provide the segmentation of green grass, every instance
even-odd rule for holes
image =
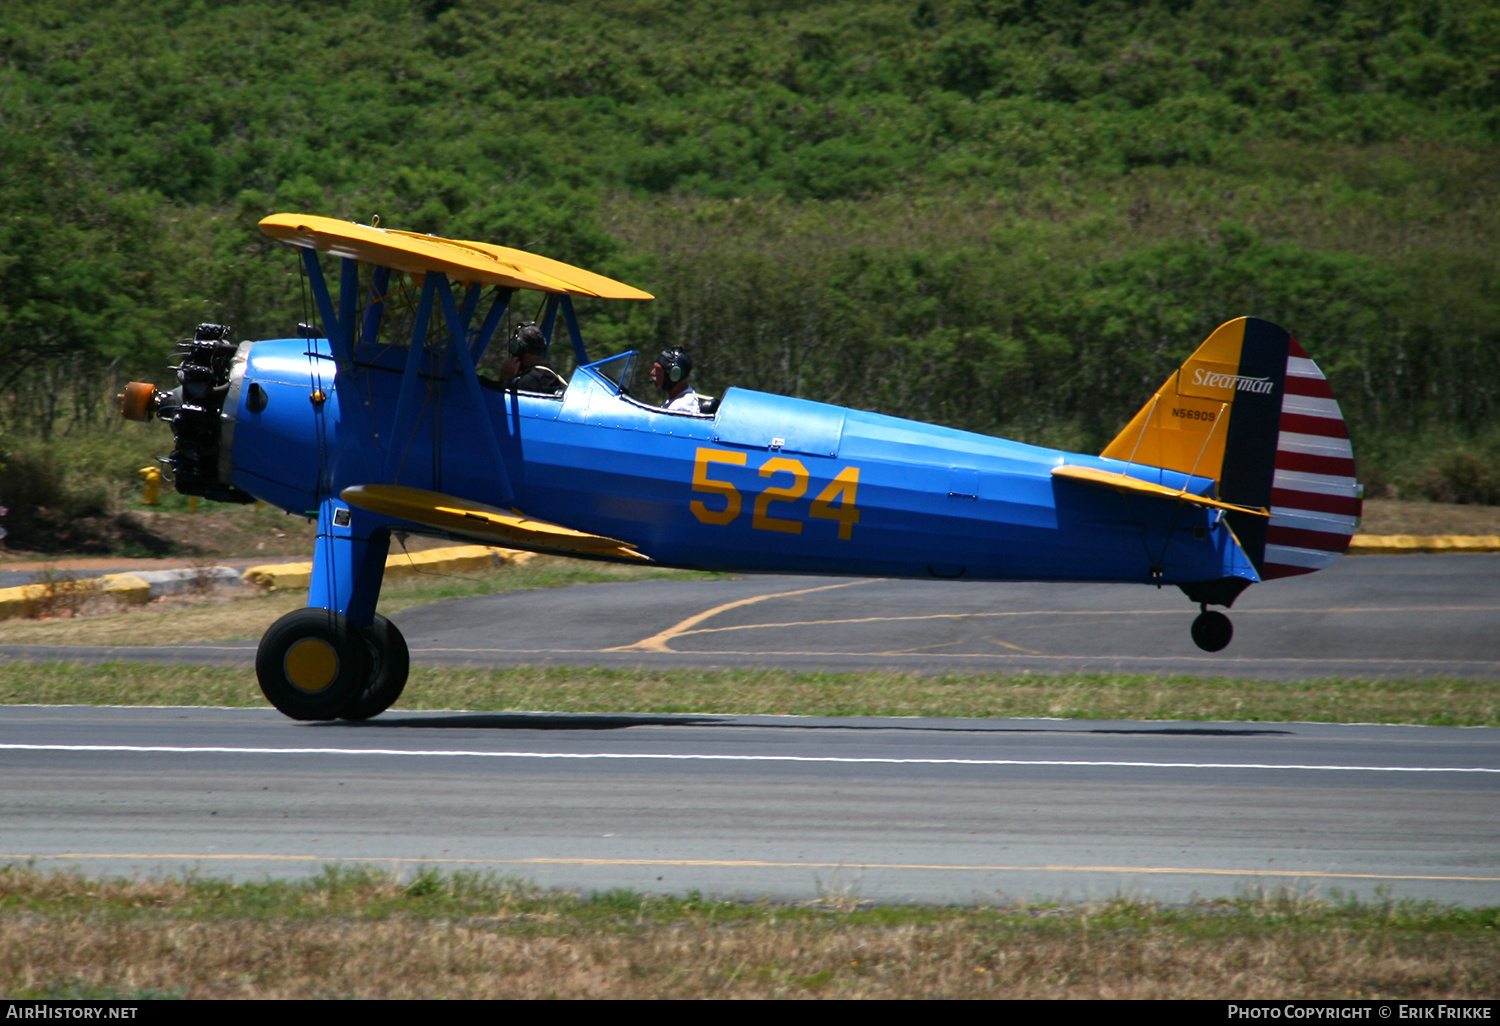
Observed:
[[[129,881],[45,873],[25,865],[0,868],[0,991],[13,999],[192,997],[808,997],[1469,998],[1490,996],[1500,961],[1500,911],[1391,900],[1316,899],[1286,892],[1172,907],[1125,899],[1069,906],[1001,902],[989,908],[882,906],[848,897],[793,905],[654,896],[619,889],[587,896],[545,891],[511,877],[426,871],[409,878],[361,867],[331,868],[307,880],[237,883],[195,877]]]
[[[954,917],[993,921],[1011,914],[1059,913],[1047,917],[1064,930],[1086,917],[1103,929],[1146,923],[1193,924],[1203,935],[1223,935],[1252,920],[1266,927],[1351,925],[1363,928],[1436,929],[1455,935],[1500,931],[1500,907],[1467,909],[1386,897],[1366,903],[1334,891],[1326,901],[1281,891],[1174,907],[1124,899],[1076,907],[1069,914],[1052,903],[1000,902],[999,906],[949,909],[923,905],[900,906],[834,898],[794,905],[707,899],[695,891],[684,897],[654,896],[618,889],[584,895],[544,890],[516,876],[425,869],[405,876],[365,865],[325,865],[319,874],[299,879],[240,882],[192,875],[147,882],[46,872],[30,865],[0,865],[0,915],[69,916],[82,896],[95,899],[88,915],[113,922],[152,918],[231,919],[263,922],[320,920],[333,917],[376,922],[398,916],[431,920],[508,911],[517,916],[504,927],[527,929],[549,912],[572,927],[624,929],[693,919],[707,923],[741,923],[774,912],[779,921],[821,922],[837,910],[841,921],[856,925],[926,925]]]
[[[1366,681],[1331,679],[1280,681],[1108,674],[951,674],[934,677],[889,672],[803,673],[779,670],[644,670],[564,667],[493,669],[416,667],[403,697],[388,716],[407,710],[460,709],[472,711],[539,710],[569,713],[694,713],[834,716],[1039,717],[1082,719],[1203,720],[1286,722],[1369,722],[1453,726],[1500,726],[1500,682],[1453,680]],[[122,662],[99,665],[49,663],[0,665],[0,704],[182,705],[260,707],[266,705],[250,668],[163,666]]]

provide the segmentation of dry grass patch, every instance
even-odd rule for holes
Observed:
[[[1332,904],[1285,896],[1168,909],[1133,900],[1070,908],[1018,906],[994,909],[866,908],[851,910],[644,897],[623,891],[597,895],[543,894],[515,881],[427,873],[405,882],[380,873],[331,871],[302,883],[231,884],[197,880],[101,881],[14,868],[0,872],[0,991],[13,998],[180,996],[190,998],[256,997],[467,998],[603,997],[1438,998],[1492,997],[1500,974],[1500,910],[1460,910],[1409,904]]]
[[[1107,674],[952,674],[935,677],[890,672],[806,673],[778,670],[640,670],[559,667],[496,669],[416,667],[404,695],[387,717],[409,710],[546,711],[570,713],[694,713],[838,716],[915,716],[981,718],[1044,717],[1085,719],[1370,722],[1458,726],[1500,726],[1500,682],[1457,680],[1370,681],[1326,679],[1287,682]],[[249,667],[160,666],[122,662],[103,664],[0,664],[0,704],[208,705],[264,707],[265,703]]]
[[[44,620],[0,619],[0,644],[103,646],[167,645],[189,641],[201,644],[258,639],[278,617],[307,603],[306,589],[268,594],[239,589],[207,589],[201,593],[166,597],[141,606],[123,607],[87,591],[65,617]],[[715,579],[718,575],[634,565],[619,565],[541,555],[522,564],[510,564],[491,570],[457,573],[433,572],[387,580],[382,588],[378,611],[389,616],[403,609],[461,597],[542,588],[660,578],[677,579]]]
[[[305,593],[267,594],[223,590],[208,594],[182,593],[138,606],[120,606],[102,597],[73,617],[44,620],[0,619],[0,644],[71,646],[156,646],[188,642],[206,644],[227,641],[257,639],[279,616],[307,604]]]
[[[1376,535],[1500,535],[1500,506],[1468,505],[1405,500],[1365,499],[1360,529],[1361,533]]]

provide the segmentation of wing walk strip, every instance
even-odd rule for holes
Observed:
[[[464,750],[355,749],[312,747],[158,746],[31,744],[0,744],[0,750],[110,753],[391,756],[406,757],[572,760],[670,761],[874,765],[924,765],[1178,769],[1280,770],[1417,773],[1500,773],[1498,767],[1441,767],[1236,763],[1149,762],[1112,760],[1041,760],[772,755],[609,752],[579,753]]]
[[[1302,870],[1274,870],[1177,867],[1058,865],[1008,865],[790,861],[739,859],[657,859],[557,857],[480,858],[442,857],[360,857],[299,854],[146,853],[68,852],[60,853],[0,853],[0,860],[177,860],[353,863],[357,864],[386,863],[422,865],[609,866],[804,869],[834,869],[1017,872],[1114,873],[1153,875],[1189,875],[1288,878],[1395,880],[1457,882],[1500,882],[1500,877],[1417,874],[1389,874]]]

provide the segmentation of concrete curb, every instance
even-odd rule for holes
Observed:
[[[112,574],[89,578],[66,578],[52,583],[0,589],[0,619],[40,616],[47,608],[72,608],[100,595],[124,605],[140,605],[158,597],[210,586],[253,587],[272,591],[306,589],[310,584],[312,568],[311,561],[254,566],[243,571],[221,566]],[[438,548],[408,554],[404,552],[387,556],[386,578],[471,571],[527,562],[535,553],[487,546],[473,545]]]
[[[530,552],[477,545],[438,548],[412,553],[400,553],[389,555],[386,562],[385,577],[390,578],[414,576],[426,573],[447,573],[487,569],[503,565],[524,563],[536,554]],[[246,584],[269,590],[294,590],[307,588],[311,582],[312,563],[308,561],[250,567],[241,575]]]
[[[128,573],[108,575],[101,579],[100,592],[113,598],[121,604],[135,605],[148,603],[152,596],[151,583],[142,576]]]
[[[1500,552],[1500,535],[1478,536],[1443,535],[1370,535],[1356,534],[1351,539],[1348,555],[1384,555],[1430,553],[1489,553]]]
[[[79,606],[93,598],[101,595],[112,598],[122,604],[145,604],[151,597],[151,584],[136,574],[114,574],[95,578],[65,579],[47,584],[35,584],[19,587],[0,589],[0,619],[39,616],[49,607],[61,609]]]

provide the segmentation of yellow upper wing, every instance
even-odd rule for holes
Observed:
[[[554,293],[612,299],[653,299],[651,294],[589,271],[523,251],[485,244],[384,229],[320,216],[282,213],[268,216],[259,223],[264,234],[291,245],[318,250],[418,275],[437,271],[458,282],[475,282]]]

